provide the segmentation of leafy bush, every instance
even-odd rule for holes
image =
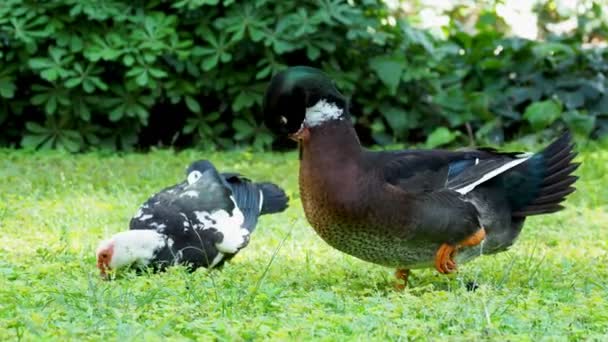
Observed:
[[[478,22],[478,33],[470,34],[450,24],[448,41],[437,40],[389,12],[385,6],[369,0],[355,4],[339,0],[302,1],[298,2],[211,0],[98,1],[92,0],[4,0],[0,10],[0,144],[33,148],[60,148],[75,152],[98,147],[125,149],[161,144],[226,148],[251,145],[256,149],[268,148],[274,140],[260,121],[262,94],[271,75],[288,65],[305,64],[324,68],[352,100],[357,124],[365,142],[427,141],[427,146],[438,146],[473,135],[484,142],[499,142],[506,137],[569,125],[582,135],[603,134],[608,127],[608,108],[606,51],[583,50],[575,39],[541,43],[504,37],[487,21],[497,19],[490,14]]]

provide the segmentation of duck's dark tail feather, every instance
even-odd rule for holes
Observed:
[[[262,192],[263,198],[261,212],[261,214],[269,214],[274,213],[281,212],[287,208],[289,199],[283,190],[278,186],[272,183],[263,182],[265,183],[256,183],[258,187]]]
[[[574,145],[571,137],[569,133],[565,133],[541,152],[535,155],[526,162],[522,164],[518,171],[527,179],[520,190],[527,190],[529,195],[521,197],[519,202],[521,206],[514,206],[513,217],[522,217],[550,213],[564,209],[560,203],[564,200],[566,196],[575,191],[574,183],[579,178],[571,174],[578,168],[580,163],[572,163],[577,154],[573,149]],[[527,197],[523,204],[521,199]]]

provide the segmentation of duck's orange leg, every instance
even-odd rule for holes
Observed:
[[[395,272],[395,277],[397,278],[398,282],[395,283],[395,288],[398,290],[402,290],[406,287],[407,287],[410,270],[408,269],[397,269]],[[398,281],[403,281],[403,284]]]
[[[472,235],[455,245],[445,243],[440,246],[436,254],[435,261],[435,266],[438,271],[443,274],[447,274],[452,272],[456,270],[456,264],[453,258],[458,249],[462,247],[476,246],[483,241],[486,235],[485,229],[483,227]]]

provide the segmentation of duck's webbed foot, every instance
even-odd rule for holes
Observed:
[[[436,254],[435,261],[435,267],[440,273],[445,274],[451,273],[455,271],[457,267],[454,257],[458,250],[462,247],[466,247],[475,246],[481,243],[484,239],[486,235],[485,229],[483,227],[476,232],[455,245],[445,243],[440,246]]]

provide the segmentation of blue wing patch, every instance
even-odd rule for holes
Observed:
[[[460,174],[466,169],[476,164],[476,160],[474,159],[470,159],[466,160],[460,160],[453,162],[449,164],[447,179],[448,181],[452,179]]]

